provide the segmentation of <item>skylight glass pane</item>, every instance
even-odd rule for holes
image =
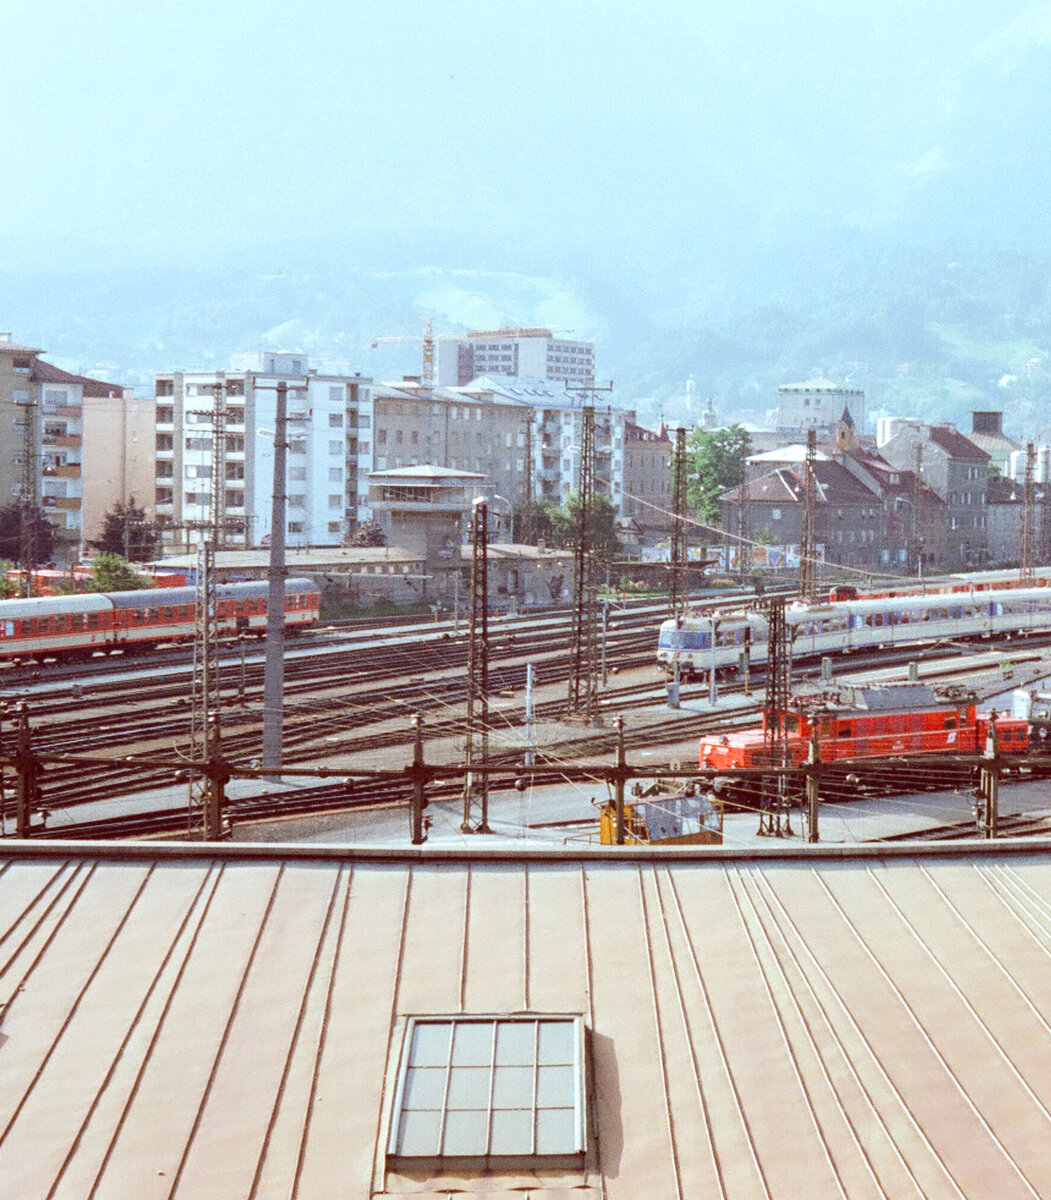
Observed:
[[[535,1035],[535,1025],[532,1021],[501,1022],[497,1028],[495,1060],[497,1064],[532,1066],[534,1059]]]
[[[575,1103],[574,1086],[574,1069],[569,1066],[542,1067],[538,1071],[536,1104],[540,1108],[551,1108],[571,1106]]]
[[[437,1155],[441,1113],[432,1111],[405,1111],[402,1116],[397,1147],[398,1154],[417,1156],[432,1156]]]
[[[531,1108],[533,1103],[533,1067],[515,1067],[497,1066],[494,1073],[492,1106],[496,1109],[512,1109]]]
[[[411,1068],[407,1071],[402,1107],[406,1110],[440,1110],[442,1106],[447,1072],[443,1068],[433,1067]]]
[[[539,1048],[538,1059],[541,1064],[571,1064],[575,1061],[574,1032],[574,1023],[567,1021],[540,1021],[539,1026]]]
[[[483,1110],[451,1112],[447,1113],[442,1153],[447,1156],[483,1156],[486,1152],[486,1140],[488,1120],[488,1112]]]
[[[456,1025],[453,1047],[453,1065],[488,1065],[492,1062],[493,1028],[492,1022],[461,1022]]]
[[[492,1118],[492,1127],[490,1153],[494,1155],[527,1155],[532,1153],[532,1139],[534,1112],[530,1109],[525,1111],[511,1110],[494,1111]]]
[[[447,1023],[416,1023],[414,1030],[410,1059],[413,1066],[443,1066],[447,1065],[452,1027]]]
[[[569,1109],[540,1109],[537,1113],[537,1154],[563,1154],[577,1152],[575,1110]]]
[[[447,1107],[451,1110],[487,1108],[489,1103],[489,1091],[491,1072],[489,1067],[453,1067],[450,1072]]]

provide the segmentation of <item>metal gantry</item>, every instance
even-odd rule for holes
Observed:
[[[760,808],[758,834],[776,836],[790,835],[785,769],[789,764],[787,719],[790,690],[790,654],[791,646],[785,614],[785,596],[776,596],[763,603],[768,615],[768,654],[764,719],[764,758],[768,766],[779,768],[777,773],[764,777],[762,804]]]
[[[688,591],[685,585],[686,546],[687,470],[686,429],[680,426],[676,431],[675,444],[672,461],[672,504],[673,516],[670,554],[669,605],[669,614],[672,619],[679,620]]]
[[[578,487],[578,522],[574,550],[574,608],[571,641],[571,655],[567,702],[568,714],[571,718],[581,717],[589,724],[593,723],[597,714],[598,662],[596,642],[597,615],[592,573],[592,530],[595,488],[595,410],[593,404],[585,404],[582,410]]]
[[[220,719],[221,687],[218,650],[218,591],[215,570],[215,550],[209,541],[198,549],[195,597],[195,627],[191,713],[190,775],[189,783],[190,819],[205,840],[218,840],[222,835],[223,781],[221,777],[221,724]]]
[[[804,471],[804,506],[799,571],[799,587],[801,599],[807,604],[815,599],[816,579],[815,565],[816,487],[815,464],[816,460],[816,429],[810,428],[807,432],[806,457]]]
[[[1023,491],[1023,516],[1021,538],[1020,579],[1023,584],[1031,584],[1034,577],[1034,527],[1035,523],[1034,484],[1035,449],[1031,440],[1026,446],[1026,458]]]
[[[19,565],[24,582],[24,593],[27,599],[32,596],[33,571],[36,564],[36,524],[38,519],[37,438],[37,403],[31,399],[16,402],[22,415],[21,426],[22,439],[21,462],[21,475],[19,493]]]
[[[534,412],[531,407],[524,415],[524,509],[525,519],[517,533],[523,544],[536,545],[536,522],[534,508],[535,499],[533,430]]]
[[[465,745],[465,763],[466,773],[464,790],[462,832],[491,833],[488,823],[489,774],[484,771],[476,777],[472,769],[475,762],[476,737],[483,767],[488,765],[489,691],[488,664],[488,571],[487,567],[488,507],[484,500],[476,500],[471,525],[472,560]],[[474,812],[476,801],[480,812],[476,823]]]

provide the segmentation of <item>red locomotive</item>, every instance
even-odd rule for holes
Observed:
[[[964,694],[940,695],[926,683],[905,683],[871,687],[848,686],[817,695],[795,697],[785,719],[790,765],[805,762],[815,727],[822,762],[853,759],[895,759],[919,755],[972,754],[984,751],[991,720],[995,723],[999,749],[1002,754],[1024,755],[1029,745],[1029,723],[1024,719],[990,713],[977,713],[974,697]],[[763,725],[753,729],[705,737],[700,744],[700,767],[728,771],[772,765],[766,747],[765,716]]]

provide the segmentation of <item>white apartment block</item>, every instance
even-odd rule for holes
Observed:
[[[195,542],[211,519],[214,481],[212,477],[217,391],[224,399],[226,411],[225,480],[226,539],[252,548],[270,542],[277,387],[282,380],[287,386],[286,542],[293,547],[342,545],[356,517],[359,502],[358,463],[359,412],[369,412],[371,383],[366,377],[324,374],[310,368],[306,355],[268,352],[235,358],[230,372],[174,372],[156,375],[156,513],[158,521],[172,529],[171,542]]]
[[[515,376],[562,382],[571,387],[592,387],[595,377],[595,348],[591,342],[572,341],[556,336],[548,328],[505,328],[491,331],[473,331],[460,338],[442,338],[437,341],[437,382],[439,386],[464,386],[481,376]]]

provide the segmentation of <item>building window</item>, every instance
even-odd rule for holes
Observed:
[[[331,428],[343,428],[343,414],[340,412],[330,412],[328,418],[328,423]]]
[[[328,473],[330,482],[343,482],[343,469],[339,467],[330,467]]]
[[[583,1155],[585,1144],[582,1020],[576,1017],[416,1018],[408,1023],[387,1153],[397,1159],[412,1159],[528,1157],[546,1159]]]
[[[328,498],[328,505],[330,509],[341,509],[343,506],[343,499],[342,492],[338,494],[330,494]]]
[[[307,475],[305,466],[293,466],[288,469],[288,481],[305,481]]]
[[[338,440],[331,440],[329,443],[329,455],[342,455],[344,447],[342,442]]]

